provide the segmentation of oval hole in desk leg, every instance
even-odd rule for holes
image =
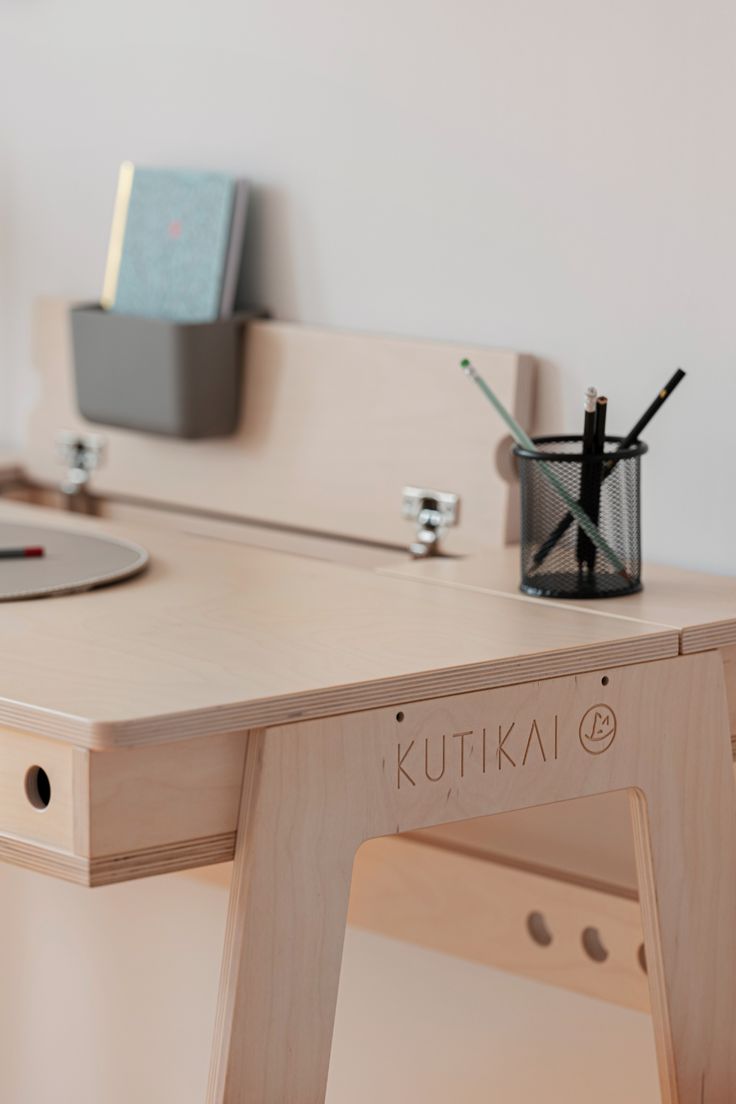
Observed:
[[[532,911],[527,918],[527,929],[532,940],[539,945],[543,947],[547,947],[552,943],[553,938],[543,914],[538,911]]]
[[[25,778],[25,790],[28,800],[35,809],[43,811],[49,806],[51,799],[51,785],[49,777],[42,767],[34,765],[27,772]]]
[[[403,722],[405,716],[403,712],[404,711],[399,711],[396,715],[396,721],[399,722]]]
[[[591,927],[587,927],[582,934],[582,941],[583,947],[587,955],[595,962],[602,963],[606,961],[610,954],[603,943],[598,929]]]

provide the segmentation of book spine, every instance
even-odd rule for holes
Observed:
[[[135,168],[132,162],[126,161],[120,167],[117,192],[114,207],[112,225],[100,305],[107,309],[111,309],[115,302],[119,274]]]
[[[220,304],[220,318],[230,317],[234,309],[242,257],[247,203],[248,199],[248,185],[246,181],[238,180],[235,185],[228,250],[223,280]]]

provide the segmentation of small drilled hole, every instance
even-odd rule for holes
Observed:
[[[39,766],[32,766],[27,772],[25,778],[25,793],[32,806],[38,810],[45,810],[51,802],[51,785],[49,777],[43,768]]]
[[[607,686],[609,683],[609,677],[607,676],[603,676],[601,680],[601,682],[603,686]]]
[[[403,722],[405,715],[402,711],[401,711],[396,714],[396,721],[399,722]]]
[[[648,972],[646,956],[646,952],[644,944],[640,944],[637,955],[639,965],[644,973],[647,974]]]
[[[527,929],[532,940],[541,946],[546,947],[552,943],[553,937],[547,925],[546,919],[542,913],[538,911],[532,911],[527,918]]]
[[[583,947],[587,955],[595,962],[602,963],[610,956],[602,941],[597,928],[589,927],[582,932],[582,941]]]

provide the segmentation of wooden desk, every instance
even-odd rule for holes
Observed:
[[[593,614],[666,625],[676,629],[680,636],[680,651],[685,654],[736,644],[736,577],[720,576],[673,567],[646,563],[643,575],[644,588],[641,592],[612,600],[569,600],[543,599],[543,605],[558,608],[574,608]],[[382,566],[379,571],[394,576],[439,584],[486,594],[505,595],[525,602],[538,603],[539,599],[530,597],[519,590],[520,565],[518,545],[501,548],[485,548],[479,553],[464,558],[437,558]]]
[[[485,600],[325,562],[151,528],[135,530],[135,538],[151,552],[152,567],[127,585],[58,599],[5,606],[0,627],[0,722],[97,749],[149,744],[273,724],[572,673],[581,670],[663,658],[678,654],[677,632],[665,626],[589,617],[574,609],[550,611],[541,604],[519,604],[503,596]],[[123,535],[131,529],[18,505],[1,505],[0,516]]]
[[[636,899],[637,875],[628,831],[628,807],[623,795],[610,794],[590,802],[573,802],[551,809],[540,808],[520,814],[428,829],[422,835],[421,840],[536,872],[605,891],[617,898]],[[729,707],[729,724],[736,755],[736,578],[722,577],[647,563],[644,573],[645,588],[641,593],[614,600],[572,602],[545,598],[541,604],[549,607],[576,608],[592,616],[635,619],[666,624],[678,631],[682,655],[718,647],[723,662]],[[392,575],[481,594],[505,595],[524,603],[540,603],[519,591],[519,552],[517,547],[490,549],[466,558],[439,558],[422,562],[397,561],[377,568]],[[584,979],[584,989],[642,1007],[637,991],[640,980],[632,973],[620,989],[593,972]],[[594,914],[595,896],[580,911]],[[611,898],[614,916],[622,906]],[[613,926],[606,907],[605,926]],[[550,884],[553,894],[560,892]]]
[[[0,623],[0,710],[3,794],[0,851],[9,860],[92,885],[221,860],[236,851],[209,1104],[317,1104],[323,1098],[353,857],[364,840],[503,811],[621,790],[630,790],[663,1098],[686,1103],[727,1101],[736,1093],[736,949],[721,937],[736,921],[736,820],[722,663],[717,654],[679,656],[680,633],[669,625],[440,586],[165,531],[125,530],[153,554],[150,573],[119,588],[3,608]],[[52,801],[41,810],[23,792],[28,771],[41,766],[50,777]],[[2,506],[2,518],[30,516],[20,506]],[[84,518],[74,525],[115,530]]]
[[[736,743],[736,577],[720,576],[663,565],[647,564],[644,571],[644,589],[640,593],[612,600],[578,601],[543,599],[543,605],[558,608],[573,608],[598,616],[633,619],[643,623],[656,623],[671,627],[678,632],[680,654],[690,654],[720,648],[725,670],[728,690],[731,729]],[[465,558],[441,558],[380,566],[378,570],[392,576],[438,584],[478,593],[507,596],[528,603],[539,602],[519,590],[519,553],[516,545],[486,550]]]

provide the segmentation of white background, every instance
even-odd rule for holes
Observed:
[[[248,243],[247,292],[282,318],[427,337],[464,339],[525,350],[541,358],[544,379],[539,425],[577,431],[583,387],[592,382],[610,395],[609,430],[624,432],[679,363],[690,376],[647,434],[645,544],[649,558],[732,572],[736,513],[732,504],[735,339],[733,322],[736,179],[733,115],[736,86],[736,7],[728,0],[498,0],[176,0],[0,0],[0,440],[22,440],[24,412],[34,393],[29,351],[29,306],[38,293],[96,297],[102,277],[117,170],[120,160],[231,170],[249,176],[258,187]]]

